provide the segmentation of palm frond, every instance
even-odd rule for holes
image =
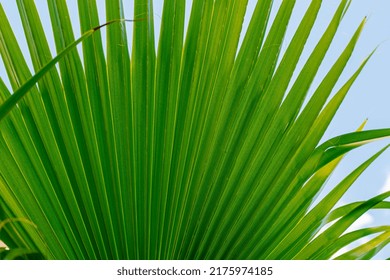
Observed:
[[[365,144],[390,136],[390,129],[363,130],[363,124],[357,131],[341,135],[321,143],[324,134],[348,92],[372,54],[344,81],[339,81],[353,52],[366,21],[362,20],[337,59],[318,85],[314,83],[350,4],[349,0],[341,0],[328,25],[306,60],[302,54],[313,31],[323,1],[312,0],[289,42],[285,40],[297,1],[282,1],[279,7],[271,0],[258,1],[247,29],[242,29],[249,2],[240,0],[193,1],[186,29],[186,0],[164,0],[159,39],[155,42],[153,0],[134,0],[134,18],[130,24],[123,19],[128,2],[119,0],[106,1],[106,22],[99,22],[97,0],[78,1],[79,18],[82,36],[76,40],[66,0],[47,1],[57,54],[53,57],[34,0],[16,0],[35,74],[31,72],[5,13],[0,4],[0,52],[12,89],[0,79],[0,223],[0,237],[11,249],[0,253],[2,258],[91,259],[328,259],[361,237],[374,236],[366,243],[336,257],[340,259],[369,259],[390,242],[389,225],[361,229],[348,233],[348,228],[362,215],[374,208],[389,209],[388,193],[336,208],[344,194],[371,163],[386,150],[387,146],[371,157],[346,177],[322,199],[316,202],[327,181],[345,154]],[[128,29],[132,28],[132,40],[128,40]],[[99,32],[106,28],[106,40]],[[303,59],[303,67],[298,71],[298,64]],[[76,50],[82,42],[82,51]]]

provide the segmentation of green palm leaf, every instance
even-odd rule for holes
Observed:
[[[134,19],[128,24],[123,18],[127,3],[120,0],[106,1],[106,23],[100,23],[96,0],[78,1],[81,35],[76,41],[66,0],[48,1],[48,7],[58,55],[53,58],[34,0],[17,0],[18,7],[35,74],[31,73],[4,11],[0,5],[0,51],[12,90],[0,78],[0,222],[0,237],[9,247],[10,251],[0,251],[1,258],[99,259],[327,259],[360,238],[380,233],[364,244],[341,255],[339,259],[369,259],[390,242],[389,225],[347,233],[348,227],[364,213],[374,208],[389,209],[388,193],[333,209],[358,177],[387,147],[378,152],[347,176],[320,201],[315,202],[326,182],[346,153],[367,143],[390,136],[390,129],[363,130],[363,125],[357,130],[320,143],[321,139],[349,90],[368,61],[370,55],[338,90],[335,86],[352,54],[365,23],[364,18],[333,65],[311,95],[313,83],[351,1],[342,0],[324,32],[296,77],[297,67],[323,2],[312,0],[284,53],[281,49],[296,1],[282,1],[273,19],[270,15],[275,5],[272,0],[258,1],[245,34],[242,30],[248,0],[193,1],[187,29],[186,24],[186,0],[164,0],[159,39],[155,42],[153,5],[151,0],[134,1]],[[99,32],[103,27],[107,30],[105,41]],[[132,28],[132,40],[128,40],[128,29]],[[75,47],[82,42],[82,52]],[[328,223],[335,220],[334,224],[325,229]]]

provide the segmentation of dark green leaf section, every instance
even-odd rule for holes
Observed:
[[[135,221],[136,257],[144,259],[150,255],[150,241],[151,229],[149,226],[151,222],[152,210],[151,200],[153,199],[152,178],[150,170],[152,165],[151,158],[154,153],[153,140],[153,116],[155,109],[155,104],[154,87],[156,58],[154,36],[153,1],[149,0],[136,0],[134,3],[134,16],[135,20],[140,20],[139,24],[133,25],[133,36],[131,70],[131,104],[132,116],[131,129],[133,130],[132,159],[134,169],[132,170],[134,181],[134,189],[135,193],[134,202],[136,210],[135,215],[136,223]]]
[[[365,202],[355,202],[340,207],[332,211],[327,217],[327,218],[326,222],[329,223],[345,215],[351,211],[351,210]],[[384,201],[382,202],[377,204],[373,209],[386,209],[390,208],[390,202],[386,201]]]
[[[158,184],[161,188],[152,188],[151,204],[156,206],[152,209],[150,226],[151,238],[155,242],[151,242],[150,253],[152,258],[169,258],[167,251],[170,244],[164,240],[168,240],[172,233],[172,225],[173,213],[177,210],[172,202],[175,196],[175,189],[169,184],[170,174],[172,170],[171,162],[175,148],[174,144],[175,126],[177,122],[176,115],[180,95],[178,90],[181,68],[184,33],[185,0],[180,0],[176,1],[165,1],[163,9],[163,17],[162,19],[156,64],[156,75],[154,95],[155,107],[153,114],[153,132],[152,139],[154,148],[151,160],[151,171],[152,184]]]
[[[47,1],[57,55],[52,55],[39,13],[33,0],[16,0],[25,35],[34,74],[28,68],[28,55],[22,52],[4,11],[0,5],[0,52],[13,92],[0,80],[0,238],[11,248],[0,252],[1,259],[361,259],[370,259],[390,242],[389,225],[360,229],[348,233],[348,228],[362,215],[372,209],[389,210],[388,193],[333,209],[357,179],[387,147],[376,153],[344,178],[320,202],[315,202],[327,181],[345,154],[365,144],[390,136],[390,129],[363,130],[364,124],[358,130],[319,143],[345,97],[372,54],[344,81],[338,80],[348,65],[365,23],[364,18],[331,67],[314,88],[315,81],[351,1],[341,0],[313,49],[306,49],[321,10],[322,0],[312,0],[291,38],[287,41],[290,20],[295,16],[295,1],[258,0],[246,30],[243,25],[249,2],[240,0],[193,1],[186,24],[186,0],[164,0],[158,39],[155,38],[155,14],[152,0],[135,0],[132,8],[122,0],[105,0],[105,16],[98,14],[98,0],[77,0],[81,37],[75,40],[68,3],[64,0]],[[134,8],[132,20],[124,20],[125,11]],[[369,239],[352,249],[350,244],[363,238]],[[106,26],[106,33],[95,32]]]

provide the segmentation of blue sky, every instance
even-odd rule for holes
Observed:
[[[322,76],[337,57],[362,19],[367,16],[368,20],[355,52],[350,61],[344,74],[340,78],[341,82],[345,80],[376,47],[378,48],[351,90],[326,134],[324,139],[355,130],[368,117],[367,129],[390,127],[390,114],[388,109],[390,102],[390,27],[390,0],[353,0],[341,26],[339,32],[322,68]],[[390,190],[390,151],[387,151],[365,172],[343,199],[343,202],[347,202],[366,199],[386,190]],[[385,140],[380,142],[368,145],[353,152],[345,158],[328,183],[329,187],[333,186],[371,155],[390,142]],[[340,0],[325,0],[323,4],[313,35],[308,43],[306,54],[313,48],[320,34],[331,17]],[[23,38],[23,33],[18,15],[15,1],[0,0],[10,19],[17,36],[21,42],[22,49],[27,53],[27,48]],[[385,211],[375,211],[362,217],[354,227],[361,225],[368,226],[389,223],[390,219],[390,213]],[[292,36],[292,32],[310,2],[309,0],[297,0],[297,4],[286,41]],[[42,16],[48,34],[51,34],[48,14],[46,5],[46,1],[36,1]],[[67,0],[74,17],[76,36],[79,36],[77,21],[77,0]],[[161,5],[162,1],[155,1],[155,11],[156,30],[161,19],[162,9]],[[126,18],[132,18],[131,6],[133,1],[126,1]],[[390,256],[390,245],[377,256],[382,259]],[[96,0],[100,5],[102,23],[104,20],[104,0]],[[0,76],[6,80],[6,74],[3,66],[0,62]],[[249,0],[248,10],[252,10],[257,0]],[[276,7],[282,0],[275,0]]]

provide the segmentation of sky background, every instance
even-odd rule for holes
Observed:
[[[367,56],[377,47],[376,51],[350,91],[325,135],[324,139],[353,131],[367,118],[368,122],[365,129],[370,129],[390,127],[390,114],[388,108],[390,104],[390,0],[352,0],[351,5],[341,25],[337,35],[317,78],[314,83],[313,88],[317,85],[345,46],[361,21],[367,15],[368,20],[355,51],[344,73],[340,78],[341,82],[345,82]],[[343,198],[342,203],[346,203],[366,199],[390,189],[390,151],[387,151],[375,162],[370,166]],[[388,139],[377,143],[370,144],[356,150],[347,155],[329,181],[328,186],[324,193],[336,184],[360,164],[384,146],[389,143]],[[325,0],[319,14],[315,28],[307,44],[304,57],[310,53],[332,16],[340,0]],[[28,50],[25,42],[22,28],[16,6],[16,1],[0,0],[10,20],[23,51],[27,54]],[[351,228],[364,227],[385,224],[390,224],[390,211],[376,210],[364,215]],[[296,27],[310,2],[310,0],[297,0],[296,8],[288,30],[288,34],[285,42],[289,42]],[[42,0],[35,0],[51,44],[53,55],[55,52],[46,1]],[[76,0],[68,0],[76,37],[80,37]],[[162,1],[155,1],[154,12],[157,39],[162,12]],[[132,11],[133,1],[124,0],[125,6],[126,18],[133,18]],[[249,22],[250,16],[257,1],[249,0],[248,12],[244,26]],[[390,257],[390,246],[388,246],[375,258],[382,259]],[[97,0],[102,24],[104,21],[104,0]],[[0,76],[8,83],[3,65],[0,62]],[[275,0],[275,10],[282,1]],[[191,1],[187,1],[188,11],[188,17]],[[304,59],[302,59],[298,69],[303,66]],[[131,24],[129,26],[129,37],[131,37]],[[336,89],[340,87],[340,82]],[[103,28],[103,36],[105,32]]]

